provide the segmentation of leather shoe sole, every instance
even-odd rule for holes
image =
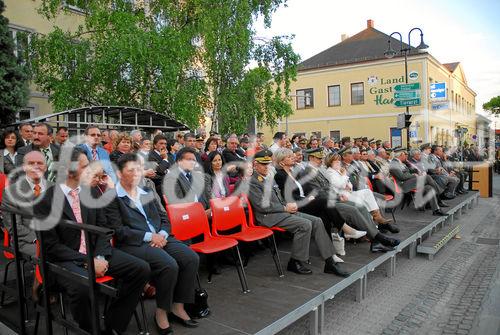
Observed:
[[[371,252],[375,253],[378,252],[386,252],[394,250],[394,248],[387,246],[384,245],[380,243],[372,243],[372,244],[370,247]]]
[[[336,264],[334,266],[328,265],[325,264],[324,273],[333,274],[343,277],[349,277],[350,275],[350,273],[342,269]]]

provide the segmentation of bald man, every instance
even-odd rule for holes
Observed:
[[[11,237],[13,236],[12,217],[7,212],[10,208],[24,212],[28,215],[33,215],[33,204],[40,200],[43,193],[50,184],[45,180],[44,175],[47,169],[46,161],[43,154],[38,151],[30,151],[24,156],[22,165],[25,175],[21,176],[16,183],[10,185],[4,192],[1,207],[4,214],[4,223]],[[30,228],[31,218],[20,215],[16,215],[16,222],[18,236],[19,248],[21,252],[30,256],[35,256],[36,248],[35,244],[36,238],[35,232]]]

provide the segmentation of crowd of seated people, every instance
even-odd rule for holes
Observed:
[[[445,150],[437,145],[424,144],[407,152],[401,148],[391,148],[389,143],[366,138],[342,138],[341,142],[330,138],[307,138],[298,134],[289,139],[286,133],[277,131],[268,147],[263,133],[221,136],[213,131],[208,138],[202,133],[178,133],[173,136],[157,131],[150,135],[137,130],[126,132],[107,130],[91,125],[86,128],[80,138],[69,138],[68,128],[60,127],[55,131],[48,123],[22,124],[18,129],[5,129],[0,138],[0,172],[8,177],[9,185],[4,192],[1,210],[17,209],[27,214],[16,219],[20,252],[36,258],[35,243],[42,233],[46,246],[46,259],[76,273],[86,275],[87,246],[82,232],[56,225],[41,232],[32,230],[31,215],[43,220],[55,211],[59,220],[67,220],[109,228],[114,231],[113,243],[102,238],[91,239],[96,277],[108,275],[121,281],[120,289],[127,294],[119,294],[108,307],[104,314],[106,333],[115,334],[124,332],[139,300],[145,294],[156,299],[154,320],[160,334],[173,334],[172,322],[188,327],[197,327],[199,323],[186,312],[185,305],[193,302],[200,259],[187,242],[178,241],[173,235],[166,207],[170,204],[199,202],[203,207],[207,216],[211,220],[210,200],[245,194],[248,198],[257,225],[284,230],[293,235],[287,270],[300,275],[309,275],[313,273],[309,266],[314,260],[309,253],[311,240],[317,245],[325,273],[346,277],[351,274],[343,268],[340,256],[346,254],[333,241],[332,236],[369,241],[371,253],[392,251],[401,242],[389,234],[397,234],[400,228],[385,215],[384,209],[395,205],[385,201],[387,194],[395,198],[403,194],[412,195],[416,206],[424,211],[429,206],[433,215],[444,216],[445,201],[466,192],[463,187],[466,176],[464,170],[451,163]],[[88,289],[72,281],[56,280],[56,284],[66,293],[73,318],[83,330],[91,330],[91,316]],[[4,215],[3,226],[12,236],[12,222],[9,215]],[[37,299],[40,284],[35,279],[32,290],[33,298]]]

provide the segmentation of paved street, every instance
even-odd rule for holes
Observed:
[[[494,179],[494,197],[489,199],[480,199],[478,206],[464,215],[459,221],[462,225],[462,240],[452,240],[430,261],[425,256],[418,256],[410,261],[405,254],[398,256],[396,276],[391,278],[386,277],[385,267],[381,267],[370,274],[368,278],[368,290],[366,299],[359,303],[354,301],[354,286],[344,291],[326,304],[325,311],[325,324],[326,334],[427,334],[431,335],[446,334],[467,334],[496,335],[500,333],[500,251],[498,243],[500,236],[500,176],[496,175]],[[309,328],[308,319],[304,318],[280,333],[282,335],[306,333]]]

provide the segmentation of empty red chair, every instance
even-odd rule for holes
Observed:
[[[237,255],[237,260],[236,265],[243,293],[249,292],[246,276],[238,246],[238,241],[232,238],[212,236],[209,225],[206,213],[201,203],[191,203],[171,204],[167,206],[167,212],[171,222],[172,234],[178,239],[184,241],[189,240],[203,234],[203,241],[191,244],[190,247],[194,252],[205,254],[211,254],[230,249],[235,250]]]
[[[253,226],[249,226],[241,198],[234,196],[230,196],[222,199],[211,199],[210,203],[212,211],[212,235],[233,238],[239,241],[246,242],[252,242],[264,239],[268,239],[271,244],[270,249],[280,278],[284,276],[275,241],[273,231],[267,227]],[[240,228],[239,232],[223,235],[220,231],[227,231],[236,228]],[[249,207],[251,207],[246,197],[245,199]],[[253,220],[253,212],[252,217]]]

